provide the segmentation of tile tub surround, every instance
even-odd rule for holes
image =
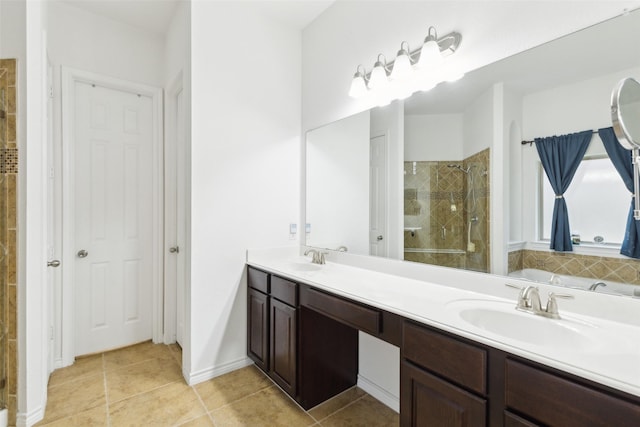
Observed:
[[[556,252],[538,251],[525,249],[510,252],[508,260],[509,265],[508,269],[509,273],[522,269],[533,268],[547,271],[551,273],[597,279],[605,281],[610,281],[640,285],[640,260],[628,258],[615,258],[576,254],[567,252]]]
[[[640,300],[631,298],[625,298],[572,289],[565,290],[575,298],[561,301],[559,305],[560,314],[598,325],[593,338],[598,345],[586,354],[582,349],[567,346],[562,348],[517,340],[475,329],[463,321],[448,305],[461,300],[482,300],[515,307],[518,291],[505,286],[506,278],[495,275],[358,255],[332,252],[327,257],[327,263],[320,270],[310,271],[299,268],[300,263],[310,263],[309,257],[300,256],[307,248],[279,248],[248,251],[247,263],[257,268],[360,302],[400,315],[404,317],[516,355],[640,397],[640,367],[636,364],[640,357],[640,341],[626,338],[640,336]],[[539,284],[540,294],[545,296],[558,288]],[[524,280],[510,278],[507,282],[524,287],[531,283]]]
[[[74,365],[54,371],[50,379],[48,404],[44,419],[37,426],[61,427],[78,426],[125,426],[129,425],[178,426],[342,426],[361,425],[387,427],[396,427],[399,422],[397,414],[355,387],[308,411],[303,410],[258,369],[253,366],[246,367],[193,386],[186,385],[180,374],[181,348],[175,344],[168,346],[146,342],[130,347],[77,359]]]
[[[0,97],[0,109],[5,112],[5,117],[0,119],[0,216],[0,243],[7,249],[7,254],[0,262],[0,324],[5,327],[6,335],[0,349],[5,354],[0,359],[4,364],[0,370],[0,375],[4,376],[7,381],[5,389],[0,391],[0,402],[6,403],[8,410],[8,420],[10,426],[16,424],[17,366],[17,335],[16,331],[17,315],[16,291],[17,243],[17,190],[18,156],[16,130],[17,105],[16,90],[16,59],[0,59],[0,93],[5,95]]]

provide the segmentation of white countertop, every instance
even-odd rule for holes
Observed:
[[[489,305],[510,313],[510,306],[515,311],[517,290],[504,289],[505,277],[437,268],[425,269],[424,280],[415,278],[417,271],[409,272],[413,267],[393,260],[373,259],[380,268],[364,268],[343,264],[349,255],[339,254],[328,256],[340,258],[340,262],[329,261],[314,272],[303,270],[310,262],[309,257],[298,256],[298,248],[248,251],[247,263],[255,267],[350,298],[493,347],[640,397],[640,301],[632,298],[595,295],[591,292],[573,291],[574,299],[569,301],[559,300],[561,320],[552,320],[526,313],[521,315],[538,317],[541,322],[561,322],[562,326],[571,329],[575,326],[587,325],[589,348],[578,345],[551,345],[544,342],[545,336],[533,331],[521,330],[524,339],[509,338],[469,323],[460,317],[460,308]],[[546,301],[545,290],[566,291],[540,284],[543,306]],[[389,263],[388,271],[401,271],[404,267],[409,274],[391,274],[375,270],[385,270],[384,263]],[[524,286],[532,283],[516,279],[508,282]],[[353,258],[356,264],[362,264],[362,259]],[[448,283],[440,284],[446,275]],[[460,284],[452,284],[457,279]]]

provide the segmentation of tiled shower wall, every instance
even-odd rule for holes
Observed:
[[[0,408],[6,406],[9,411],[9,425],[15,425],[16,419],[17,372],[16,293],[16,272],[17,222],[16,218],[18,158],[16,131],[16,59],[0,59],[0,245],[0,333],[3,337],[0,341],[0,387]]]
[[[583,255],[566,252],[552,252],[528,250],[517,250],[509,253],[508,262],[509,273],[526,268],[533,268],[548,271],[552,273],[566,275],[582,277],[640,285],[640,261],[633,259],[614,258]]]
[[[416,227],[421,229],[412,232],[404,231],[405,260],[488,272],[489,263],[489,148],[461,161],[409,161],[404,163],[404,213],[405,227]],[[449,168],[449,164],[460,164],[465,170],[470,167],[470,173],[466,174],[456,168]],[[471,226],[471,241],[474,247],[468,246],[469,226]]]

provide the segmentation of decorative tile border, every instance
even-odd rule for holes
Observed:
[[[529,268],[541,269],[552,273],[605,280],[640,285],[640,260],[630,259],[602,257],[576,254],[563,252],[553,252],[526,250],[520,250],[509,253],[509,272]]]

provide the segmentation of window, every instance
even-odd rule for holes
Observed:
[[[602,236],[604,244],[621,245],[624,235],[626,222],[631,200],[631,194],[626,188],[621,178],[608,157],[602,158],[584,158],[578,168],[573,180],[564,196],[567,203],[571,233],[580,235],[581,242],[593,243],[596,236]],[[555,194],[541,165],[540,170],[542,181],[542,228],[541,232],[543,240],[550,240],[552,215],[555,198]]]

